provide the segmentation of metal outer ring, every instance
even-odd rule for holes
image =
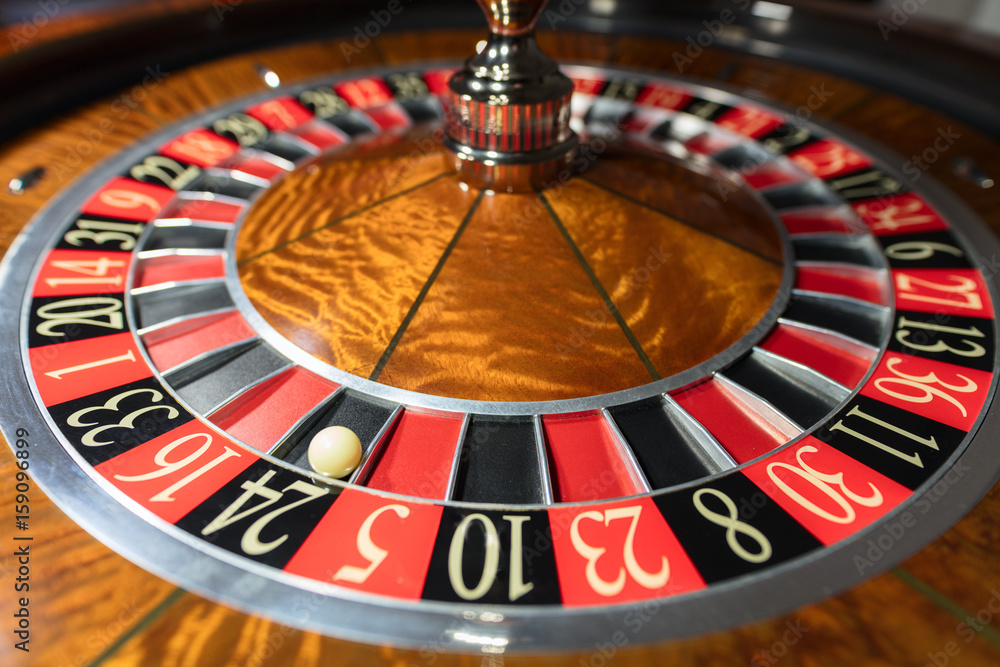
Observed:
[[[261,613],[260,600],[267,600],[266,615],[302,628],[321,630],[356,641],[394,641],[411,647],[433,645],[449,651],[474,650],[500,646],[512,652],[587,647],[621,629],[624,615],[641,605],[622,605],[603,608],[563,609],[553,618],[551,608],[479,608],[494,615],[457,611],[451,606],[427,601],[414,604],[355,599],[339,590],[340,600],[307,593],[295,585],[300,582],[257,578],[261,566],[230,558],[208,557],[194,540],[174,540],[138,515],[128,512],[100,487],[96,486],[62,446],[32,395],[20,358],[0,358],[0,370],[10,381],[0,386],[0,399],[12,412],[22,415],[25,422],[4,427],[5,436],[21,425],[33,429],[31,453],[32,470],[44,469],[42,486],[65,511],[86,529],[103,536],[108,545],[148,569],[253,613]],[[852,558],[863,557],[869,545],[864,541],[882,527],[880,522],[831,547],[762,572],[684,596],[656,600],[646,623],[629,637],[630,643],[639,644],[725,627],[777,613],[844,588],[860,579]],[[934,492],[946,472],[933,477],[881,522],[889,522],[919,501],[926,500],[931,508],[920,522],[922,531],[908,530],[871,573],[893,566],[946,528],[992,486],[997,477],[992,441],[1000,436],[1000,413],[985,407],[965,442],[949,459],[942,472],[961,464],[968,468],[960,484],[946,485],[946,493]],[[0,306],[12,312],[20,308],[30,278],[14,268],[35,262],[50,233],[36,224],[17,238],[0,267],[0,282],[8,287],[0,293]],[[964,241],[986,255],[1000,251],[1000,246],[985,228],[975,225],[975,215],[925,174],[921,191],[950,220],[967,220],[967,228],[957,230]],[[70,214],[76,208],[70,202],[101,184],[112,161],[104,164],[54,202],[35,218]],[[19,318],[0,320],[0,336],[18,336]],[[984,275],[995,303],[1000,285],[996,275]],[[786,574],[793,585],[776,588],[772,584]],[[841,132],[852,143],[862,146],[866,143]],[[876,157],[888,154],[881,150],[871,150]]]

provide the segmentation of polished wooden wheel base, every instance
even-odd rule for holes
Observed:
[[[629,389],[682,372],[721,354],[756,326],[776,300],[784,272],[782,248],[774,222],[750,193],[718,175],[700,175],[682,162],[626,149],[607,150],[580,176],[542,193],[495,194],[467,187],[428,129],[397,137],[381,136],[296,170],[267,191],[250,209],[237,236],[236,255],[241,284],[254,307],[279,333],[319,359],[351,373],[403,389],[440,396],[487,401],[534,401],[577,398]],[[630,342],[591,281],[597,277],[636,341]],[[575,254],[583,255],[593,276],[585,271]],[[433,287],[421,293],[431,274]]]
[[[35,488],[31,490],[30,555],[30,654],[14,649],[14,613],[19,609],[14,534],[15,463],[8,447],[0,449],[3,518],[0,529],[0,665],[318,666],[331,664],[412,666],[469,665],[725,665],[1000,665],[1000,488],[996,488],[961,522],[914,557],[853,590],[779,618],[659,646],[632,647],[627,633],[595,638],[592,650],[566,655],[515,657],[500,654],[465,656],[439,654],[433,642],[419,651],[367,646],[281,626],[188,593],[128,562],[81,530]],[[247,54],[168,74],[125,114],[105,98],[21,136],[0,149],[0,173],[5,181],[42,164],[49,175],[22,197],[0,192],[0,245],[5,249],[43,203],[97,162],[157,128],[222,100],[265,88],[255,65],[270,67],[286,82],[346,68],[338,42],[295,46]],[[807,104],[815,85],[830,93],[814,112],[816,118],[835,122],[907,156],[922,152],[944,127],[957,137],[948,155],[970,157],[992,174],[1000,174],[1000,145],[937,112],[848,80],[761,57],[706,50],[684,73],[762,95],[792,108]],[[683,45],[655,43],[636,37],[540,33],[544,50],[561,59],[605,62],[675,73],[670,54]],[[352,68],[410,62],[416,53],[427,59],[464,57],[481,37],[479,30],[426,34],[383,34],[353,59]],[[927,169],[1000,232],[1000,188],[983,189],[952,174],[948,160],[938,160]],[[863,568],[874,568],[892,555],[893,531],[911,529],[900,524],[878,532]],[[948,485],[963,483],[958,469],[941,482],[940,502],[948,502]],[[639,613],[631,622],[645,622]]]

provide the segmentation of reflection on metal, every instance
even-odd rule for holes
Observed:
[[[256,70],[258,75],[269,88],[277,88],[281,83],[280,77],[271,69],[261,64],[256,64]]]
[[[952,170],[954,174],[984,189],[990,188],[994,186],[995,180],[979,165],[970,158],[966,157],[958,157],[952,163]]]
[[[8,184],[8,192],[15,195],[21,195],[27,190],[33,187],[45,176],[46,170],[42,167],[36,167],[10,180]]]
[[[35,437],[32,463],[37,459],[40,483],[75,520],[127,557],[168,570],[178,563],[191,565],[171,571],[184,586],[266,612],[284,623],[301,624],[294,607],[306,590],[315,604],[309,626],[323,632],[415,647],[439,637],[444,651],[477,649],[484,654],[593,646],[594,631],[606,629],[617,609],[608,607],[553,612],[553,608],[476,605],[474,610],[441,603],[420,604],[345,590],[323,581],[310,582],[275,568],[267,568],[209,543],[197,543],[175,526],[153,522],[122,504],[120,492],[85,463],[77,451],[53,428],[32,381],[25,339],[31,286],[37,275],[20,267],[31,267],[51,247],[84,200],[109,179],[168,138],[205,122],[201,116],[144,139],[65,191],[34,223],[0,266],[0,309],[21,315],[0,321],[0,338],[19,341],[20,355],[0,359],[0,371],[11,382],[0,383],[0,401]],[[797,586],[787,586],[788,568],[745,576],[695,594],[656,599],[658,614],[632,635],[636,642],[651,642],[710,630],[746,619],[746,608],[757,614],[776,614],[858,581],[859,574],[852,558],[866,553],[868,533],[843,540],[836,548],[813,554],[794,563]],[[931,508],[921,522],[921,529],[908,532],[878,567],[888,567],[957,520],[955,507],[966,508],[994,483],[996,463],[993,444],[1000,433],[1000,414],[993,412],[978,419],[947,465],[969,466],[961,486],[949,491],[952,503],[928,503],[934,483],[944,474],[945,466],[891,515],[925,502]],[[891,309],[844,298],[797,292],[791,301],[806,322],[795,324],[873,351],[885,349]],[[972,215],[928,178],[920,183],[921,193],[949,220],[959,221],[957,232],[966,247],[974,247],[987,256],[1000,248]],[[594,398],[611,405],[663,390],[664,384],[652,383],[636,392]],[[849,314],[872,325],[861,328],[863,342],[854,342],[847,327],[827,327],[852,319]],[[535,404],[483,410],[490,414],[502,409],[549,413],[549,404]],[[449,488],[453,488],[468,416],[455,451]],[[268,370],[251,363],[252,380],[267,379]],[[179,289],[175,287],[135,298],[152,306],[155,295]],[[569,411],[587,404],[584,400],[559,404],[559,411]],[[622,440],[606,409],[601,411],[622,446]],[[447,506],[476,509],[475,505],[444,499]],[[995,295],[998,276],[986,274],[986,282]],[[542,512],[545,506],[520,506],[517,511]],[[161,312],[152,319],[170,315],[186,319],[185,314]],[[238,100],[229,109],[244,108],[249,100]],[[198,309],[215,306],[197,298]],[[641,500],[657,501],[667,490]],[[450,400],[445,404],[457,409],[464,403]],[[374,384],[359,381],[359,387],[374,389]],[[129,315],[133,327],[142,322]],[[415,401],[419,395],[399,394]],[[731,381],[726,389],[740,391]]]
[[[791,6],[779,3],[769,2],[763,0],[759,0],[751,6],[751,13],[755,16],[781,21],[788,21],[793,13],[793,9]]]
[[[560,171],[568,167],[577,144],[576,134],[569,128],[572,81],[559,70],[556,62],[541,52],[535,39],[534,29],[546,0],[514,0],[510,2],[480,3],[486,12],[491,34],[480,50],[451,78],[446,96],[447,116],[445,144],[452,154],[454,165],[463,181],[477,187],[499,192],[529,191],[555,181]]]

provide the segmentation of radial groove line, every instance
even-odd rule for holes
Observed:
[[[899,566],[890,570],[895,576],[926,597],[938,606],[960,620],[965,621],[971,618],[975,618],[974,614],[970,613],[961,605],[914,575],[903,567]],[[1000,646],[1000,633],[990,625],[982,624],[981,634],[995,645]]]
[[[663,393],[661,397],[662,403],[676,421],[678,427],[692,438],[701,451],[721,470],[725,470],[737,467],[739,465],[720,442],[696,419],[676,402],[669,394]]]
[[[391,356],[417,312],[451,253],[457,244],[485,194],[485,189],[479,193],[464,217],[455,233],[410,308],[376,365],[368,379],[372,381],[376,381],[386,366]]]
[[[601,408],[600,412],[606,426],[610,431],[618,453],[632,480],[642,493],[650,493],[652,488],[644,471],[627,440],[607,408]]]
[[[175,604],[187,591],[178,587],[167,596],[137,623],[119,637],[101,653],[90,662],[88,667],[97,667],[102,664],[123,646],[157,620],[167,609]]]
[[[549,470],[544,429],[541,415],[534,415],[532,419],[536,442],[536,450],[539,462],[539,470],[544,504],[551,506],[554,502],[550,470]]]
[[[538,192],[538,198],[546,209],[557,228],[572,251],[610,313],[611,313],[654,381],[662,378],[617,308],[606,290],[552,207],[542,192]]]
[[[681,218],[660,209],[616,189],[593,180],[583,175],[578,175],[577,178],[619,197],[670,219],[699,232],[716,239],[774,265],[783,266],[783,262],[767,256],[757,251]]]
[[[266,453],[277,458],[283,459],[315,424],[325,414],[340,400],[346,391],[346,387],[341,385],[298,419],[292,426],[273,443]]]
[[[464,446],[471,420],[471,414],[467,413],[463,416],[463,420],[457,440],[457,445],[453,455],[445,492],[445,502],[454,499],[455,492],[462,466],[462,455],[464,450]]]
[[[349,483],[365,487],[371,475],[377,466],[382,453],[391,438],[401,416],[404,411],[404,406],[400,404],[394,410],[370,443],[367,443],[368,451],[363,453],[363,460],[348,480]]]
[[[396,198],[409,194],[436,181],[450,173],[446,171],[418,184],[406,189],[387,196],[373,203],[331,221],[324,225],[306,232],[294,238],[286,240],[271,248],[258,253],[238,262],[238,266],[243,266],[260,258],[304,239],[314,234],[332,227],[344,221],[373,209]]]

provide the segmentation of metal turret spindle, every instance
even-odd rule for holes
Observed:
[[[560,171],[568,166],[578,142],[569,125],[572,81],[560,72],[556,62],[540,51],[534,35],[535,24],[548,0],[477,0],[486,14],[491,33],[485,47],[451,78],[449,88],[445,144],[451,153],[462,180],[475,187],[511,192],[536,189],[558,178]]]

